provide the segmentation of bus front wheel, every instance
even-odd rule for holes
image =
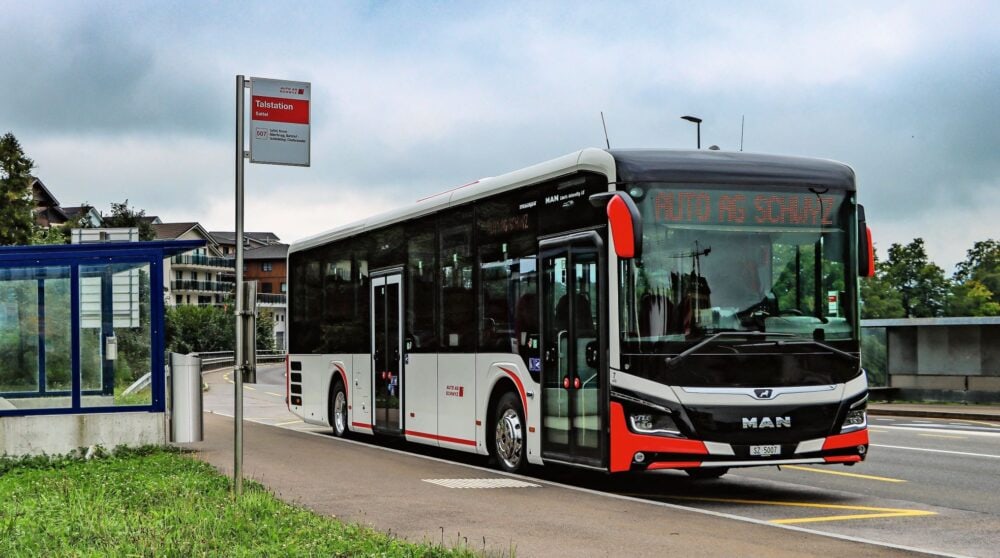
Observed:
[[[334,436],[339,437],[344,437],[347,432],[347,402],[345,389],[341,381],[337,378],[329,403],[329,416]]]
[[[501,469],[508,472],[519,472],[524,466],[525,462],[524,417],[521,401],[514,392],[506,392],[498,401],[494,418],[494,430],[492,454]]]

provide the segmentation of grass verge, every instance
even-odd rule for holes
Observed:
[[[281,502],[258,483],[246,481],[244,497],[235,502],[230,494],[231,481],[206,464],[170,449],[145,448],[136,450],[120,450],[111,455],[88,461],[67,457],[0,460],[0,556],[377,556],[400,557],[474,556],[469,550],[409,543],[363,527],[345,524]]]

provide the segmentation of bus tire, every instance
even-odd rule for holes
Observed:
[[[717,479],[724,475],[729,471],[729,467],[700,467],[694,468],[685,469],[685,473],[694,480],[706,480]]]
[[[521,402],[517,395],[512,392],[506,392],[498,400],[493,422],[493,442],[490,452],[500,469],[513,473],[521,471],[524,467],[526,462],[526,445],[524,435],[524,414]]]
[[[331,392],[329,403],[328,414],[334,437],[344,437],[348,432],[347,400],[345,389],[341,380],[338,377],[334,382],[334,386]]]

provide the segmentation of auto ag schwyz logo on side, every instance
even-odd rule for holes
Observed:
[[[791,428],[791,420],[790,416],[778,417],[742,417],[742,428],[745,429],[782,428]]]

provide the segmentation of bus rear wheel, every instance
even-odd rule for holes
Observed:
[[[347,402],[345,389],[341,381],[337,378],[329,403],[329,416],[334,436],[339,437],[344,437],[347,433]]]
[[[501,396],[497,404],[493,423],[494,427],[493,446],[490,452],[501,469],[508,472],[518,472],[524,467],[526,460],[525,456],[524,423],[524,415],[520,399],[512,392],[508,392]]]
[[[696,480],[704,480],[717,479],[724,475],[729,471],[729,467],[700,467],[698,468],[693,468],[685,469],[685,473],[693,479]]]

